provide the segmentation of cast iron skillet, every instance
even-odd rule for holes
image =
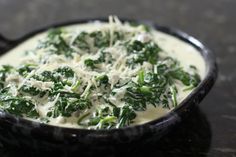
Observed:
[[[206,75],[205,77],[194,91],[176,108],[164,116],[141,125],[131,126],[119,129],[103,130],[92,130],[68,128],[58,127],[31,121],[12,115],[0,110],[0,140],[5,143],[11,146],[23,148],[30,148],[41,151],[41,150],[52,151],[56,150],[58,152],[64,151],[67,152],[83,152],[92,153],[90,152],[112,151],[116,150],[119,146],[123,146],[126,149],[148,141],[154,138],[157,139],[164,135],[167,132],[171,130],[173,126],[179,122],[190,113],[192,107],[200,103],[200,102],[211,89],[217,77],[217,67],[215,62],[215,58],[211,51],[196,39],[181,31],[167,27],[140,21],[132,20],[125,20],[125,21],[140,23],[145,23],[160,31],[174,36],[196,48],[200,52],[204,59],[206,66]],[[0,50],[1,54],[5,53],[9,50],[20,44],[27,39],[38,33],[42,32],[50,28],[90,22],[95,20],[93,19],[87,19],[85,20],[81,20],[52,25],[29,33],[18,40],[10,40],[0,35]],[[100,21],[108,21],[103,19],[99,18]]]

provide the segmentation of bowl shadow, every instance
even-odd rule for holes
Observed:
[[[159,139],[153,139],[153,141],[144,145],[138,149],[134,150],[132,153],[133,156],[143,156],[147,157],[149,156],[172,157],[190,157],[188,156],[195,157],[193,156],[202,157],[207,156],[211,143],[212,134],[211,130],[210,125],[206,117],[198,107],[195,107],[189,116],[184,118],[182,122],[174,127],[171,132]]]
[[[198,107],[194,107],[190,115],[184,118],[182,122],[174,127],[171,132],[167,133],[166,135],[161,138],[155,137],[150,140],[146,141],[139,141],[135,143],[132,143],[128,145],[118,145],[114,151],[110,152],[105,150],[102,152],[96,152],[96,155],[105,157],[106,156],[130,156],[143,157],[143,156],[147,157],[151,156],[170,157],[200,156],[202,157],[207,156],[207,153],[210,147],[212,134],[211,135],[211,130],[210,125],[206,117]],[[40,156],[59,156],[63,157],[70,156],[78,156],[78,154],[73,154],[69,152],[58,151],[58,152],[53,151],[51,152],[41,152],[43,151],[38,152],[30,150],[26,151],[19,148],[18,149],[14,148],[1,144],[0,145],[0,156],[8,157],[23,156],[35,157]],[[79,156],[93,156],[95,152],[89,152],[83,151]]]

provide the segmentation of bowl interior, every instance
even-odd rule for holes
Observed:
[[[104,132],[111,133],[115,131],[126,130],[140,129],[144,127],[151,126],[168,122],[172,119],[176,120],[175,121],[180,119],[178,115],[183,112],[183,110],[187,108],[190,101],[196,101],[197,97],[200,100],[204,97],[213,85],[216,79],[217,73],[217,67],[215,62],[215,58],[212,52],[199,41],[193,37],[179,30],[168,27],[156,25],[149,22],[132,20],[126,19],[121,20],[124,21],[139,23],[143,23],[148,25],[162,32],[173,36],[189,44],[198,50],[205,62],[206,69],[206,73],[205,77],[198,86],[198,87],[193,90],[190,95],[189,95],[174,109],[165,115],[157,119],[151,121],[144,124],[126,127],[118,129],[104,130],[92,130],[72,128],[66,128],[44,124],[37,122],[14,116],[4,112],[5,111],[0,111],[0,118],[4,117],[5,119],[9,120],[14,123],[25,125],[25,127],[40,127],[48,129],[46,130],[62,129],[66,132],[72,132],[76,133],[80,132],[95,132],[99,134],[104,134]],[[71,25],[76,24],[80,24],[90,22],[96,20],[103,21],[107,22],[107,20],[99,18],[100,19],[91,19],[74,21],[51,25],[35,31],[31,32],[27,34],[21,38],[13,42],[11,49],[20,44],[31,37],[37,34],[45,31],[49,29],[49,28],[53,28]],[[201,96],[198,95],[201,93]]]

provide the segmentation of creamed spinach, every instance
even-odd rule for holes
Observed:
[[[74,127],[92,129],[103,129],[120,128],[134,124],[135,120],[140,112],[145,112],[149,106],[162,108],[169,110],[173,109],[179,104],[178,97],[180,91],[188,91],[193,89],[198,85],[201,80],[196,66],[191,65],[186,70],[174,56],[168,55],[159,43],[155,40],[152,28],[142,25],[135,25],[127,23],[123,24],[115,18],[111,18],[110,23],[104,24],[94,24],[93,29],[75,29],[57,28],[49,30],[46,36],[40,40],[35,48],[26,52],[24,57],[18,66],[2,65],[0,69],[0,108],[9,113],[18,116],[54,125],[73,124]]]

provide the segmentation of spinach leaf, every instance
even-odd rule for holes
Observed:
[[[62,35],[63,33],[62,29],[58,28],[54,29],[52,29],[48,31],[48,34],[46,40],[42,41],[38,46],[39,50],[41,48],[46,48],[50,50],[50,52],[54,53],[58,55],[65,55],[67,57],[72,57],[73,50],[72,49],[68,43],[65,40]]]
[[[91,33],[90,36],[91,37],[94,39],[94,46],[99,47],[97,48],[108,47],[110,43],[110,34],[107,32],[97,31],[95,31]]]
[[[101,51],[99,57],[96,59],[91,59],[89,58],[84,61],[84,63],[86,66],[91,68],[92,69],[96,68],[97,64],[99,64],[105,62],[106,60],[105,61],[106,55],[104,51]]]
[[[26,77],[29,73],[35,69],[36,69],[37,65],[33,64],[24,64],[20,66],[17,70],[20,75],[24,77]]]
[[[68,66],[63,66],[65,67],[61,67],[55,70],[55,72],[56,72],[68,78],[71,77],[75,76],[74,75],[74,71]]]
[[[136,56],[128,60],[127,59],[127,64],[131,66],[134,66],[136,64],[142,64],[146,61],[152,64],[156,64],[157,62],[159,53],[161,50],[157,44],[153,42],[151,42],[143,43],[137,40],[130,42],[127,46],[127,50],[129,54],[136,54]]]
[[[8,74],[10,74],[14,69],[14,67],[10,65],[2,65],[0,71],[0,89],[4,88],[4,83]]]
[[[21,94],[25,94],[25,93],[30,95],[33,96],[38,96],[42,98],[44,96],[49,93],[51,92],[48,90],[42,90],[38,88],[32,86],[24,85],[19,89],[19,91]]]
[[[55,106],[52,107],[50,112],[47,113],[47,116],[55,118],[59,116],[70,117],[72,114],[73,113],[77,111],[84,111],[82,110],[88,109],[92,106],[91,102],[87,100],[82,98],[74,100],[71,100],[65,97],[59,97],[58,101],[56,102]]]
[[[0,108],[9,113],[12,114],[19,116],[21,116],[21,117],[25,115],[26,117],[37,118],[39,117],[39,115],[35,108],[35,105],[29,100],[27,100],[21,97],[12,96],[10,95],[1,93],[0,98]]]
[[[125,106],[120,109],[120,114],[118,122],[117,128],[119,128],[130,125],[132,122],[132,120],[136,118],[136,114],[132,108],[128,106]]]
[[[88,43],[89,33],[83,31],[83,32],[80,33],[76,38],[72,44],[75,46],[78,46],[80,49],[85,50],[89,52],[90,50],[90,45]]]

